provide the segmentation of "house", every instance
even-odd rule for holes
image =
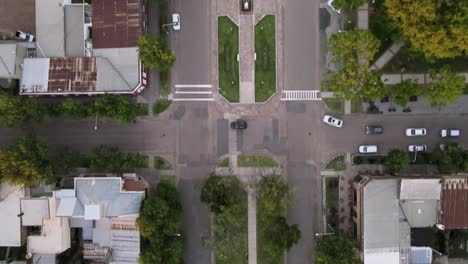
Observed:
[[[6,183],[0,183],[0,217],[1,221],[0,230],[0,247],[19,247],[23,245],[25,241],[25,237],[22,233],[21,222],[20,213],[21,215],[20,200],[21,198],[25,197],[25,189],[21,187],[16,186],[12,186]]]
[[[464,178],[454,178],[452,179],[445,179],[443,184],[442,193],[443,199],[441,209],[441,214],[440,218],[442,223],[446,229],[468,229],[468,179]]]
[[[432,264],[432,249],[426,246],[414,246],[412,242],[412,230],[431,227],[437,223],[441,190],[441,179],[413,179],[381,177],[363,177],[354,183],[354,198],[353,211],[354,236],[358,244],[361,258],[365,264]]]
[[[119,177],[83,177],[74,179],[74,185],[73,189],[63,189],[57,192],[59,199],[59,204],[57,210],[57,216],[65,217],[69,219],[71,228],[81,228],[84,242],[84,259],[114,263],[126,262],[131,263],[137,263],[138,258],[140,251],[140,236],[136,226],[136,220],[139,214],[140,207],[141,203],[145,196],[145,186],[136,184],[137,179],[123,179]],[[124,190],[125,185],[133,187],[131,191]],[[125,184],[128,180],[129,184]]]
[[[87,4],[71,4],[71,0],[48,0],[46,1],[36,1],[36,56],[25,58],[22,64],[22,69],[19,94],[31,96],[84,95],[97,95],[106,93],[115,94],[134,94],[142,91],[147,84],[147,73],[138,58],[137,42],[139,37],[147,31],[147,0],[93,0],[91,7]]]

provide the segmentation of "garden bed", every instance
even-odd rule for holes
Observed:
[[[239,155],[238,158],[238,166],[241,167],[278,167],[278,163],[271,158],[267,156],[261,155]]]
[[[173,168],[170,162],[162,157],[159,156],[155,156],[154,159],[154,168],[160,170],[172,170]]]
[[[331,225],[334,230],[338,230],[338,214],[339,202],[338,204],[339,190],[338,186],[339,184],[339,179],[336,177],[327,177],[325,178],[326,184],[326,201],[325,199],[326,205],[326,212],[327,224]]]
[[[380,165],[384,164],[385,160],[385,156],[383,155],[354,155],[353,158],[353,165],[369,165],[367,164],[374,165]]]
[[[255,102],[264,102],[276,92],[276,68],[275,21],[275,16],[271,15],[267,15],[263,19],[259,21],[255,27],[255,50],[256,54],[255,67]]]
[[[327,164],[325,169],[330,170],[340,171],[344,171],[346,168],[345,160],[345,156],[343,155],[339,155],[333,159]]]
[[[239,51],[239,30],[237,25],[232,22],[229,18],[225,16],[218,17],[218,56],[219,78],[219,92],[230,102],[239,102],[239,65],[237,58]]]

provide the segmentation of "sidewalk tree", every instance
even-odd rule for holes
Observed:
[[[391,173],[398,173],[409,164],[409,159],[407,153],[399,149],[393,149],[391,150],[390,150],[385,159],[385,166],[389,169]]]
[[[357,9],[358,8],[364,4],[368,2],[368,0],[334,0],[332,3],[333,7],[340,10],[347,8],[353,9]]]
[[[94,109],[95,113],[99,116],[104,116],[111,117],[117,119],[121,123],[127,125],[131,123],[138,115],[138,106],[131,98],[124,96],[118,96],[110,95],[106,93],[101,97],[94,102]]]
[[[394,98],[395,103],[400,106],[402,107],[406,107],[407,103],[408,103],[411,96],[419,96],[423,93],[421,88],[417,83],[417,82],[411,79],[407,79],[409,80],[404,80],[393,87],[392,92],[391,92]]]
[[[385,5],[388,11],[388,15],[394,20],[395,24],[400,26],[405,36],[407,36],[412,46],[424,52],[426,57],[445,58],[451,58],[468,53],[468,1],[450,0],[443,1],[425,0],[385,0]]]
[[[71,117],[82,118],[88,117],[95,114],[92,105],[84,103],[80,101],[69,98],[68,98],[63,101],[60,103],[61,112]]]
[[[329,236],[324,236],[318,241],[316,251],[315,259],[315,263],[320,264],[360,264],[361,262],[357,253],[357,249],[353,241],[350,239],[340,235],[327,235]]]
[[[138,46],[139,58],[142,62],[144,66],[152,70],[157,68],[160,71],[168,71],[174,62],[175,60],[175,54],[168,48],[163,40],[159,36],[151,35],[144,35],[139,38],[138,42]]]
[[[96,172],[107,172],[118,173],[131,172],[138,168],[144,168],[148,167],[148,160],[146,156],[141,154],[135,153],[124,153],[120,152],[119,148],[115,146],[105,145],[101,145],[93,149],[92,153],[88,157],[89,161],[89,165],[92,170]]]
[[[444,66],[437,72],[433,70],[429,71],[429,75],[432,80],[429,84],[426,85],[423,94],[424,98],[428,101],[431,107],[435,108],[439,110],[445,106],[458,100],[459,96],[463,94],[465,86],[465,76],[452,72],[448,66]]]
[[[468,159],[467,153],[463,150],[462,146],[457,143],[453,142],[447,142],[442,150],[438,147],[432,154],[432,161],[438,165],[440,172],[449,174],[462,172],[466,171],[466,167]]]
[[[167,182],[160,182],[155,191],[151,193],[149,197],[144,201],[140,210],[140,214],[137,220],[137,227],[141,235],[149,241],[149,244],[140,255],[140,263],[163,264],[178,264],[182,263],[182,258],[184,246],[184,241],[179,232],[182,227],[182,207],[180,201],[179,195],[175,186]]]
[[[28,187],[33,187],[40,183],[41,181],[51,179],[53,172],[47,146],[44,142],[31,138],[23,138],[16,141],[15,145],[9,147],[5,150],[0,151],[0,178],[12,185],[20,185]]]
[[[26,126],[31,125],[32,122],[40,122],[44,119],[45,113],[44,108],[36,100],[31,98],[17,97],[11,96],[4,93],[0,93],[0,124],[5,127],[10,128],[19,126],[23,127]]]
[[[380,79],[380,72],[376,71],[369,71],[370,62],[378,50],[380,43],[378,39],[370,32],[362,30],[353,30],[349,31],[345,31],[333,34],[330,38],[328,44],[330,52],[332,56],[332,62],[340,69],[336,72],[329,72],[329,79],[327,83],[330,88],[335,94],[340,95],[349,100],[363,96],[369,99],[375,99],[381,97],[386,94],[386,89]]]

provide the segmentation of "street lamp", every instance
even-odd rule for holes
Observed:
[[[179,233],[174,233],[176,234],[171,234],[168,236],[175,236],[179,237],[182,235]]]
[[[324,236],[331,235],[335,234],[335,231],[329,223],[328,226],[332,231],[333,232],[330,232],[326,233],[328,232],[322,233],[315,233],[315,237]]]
[[[95,123],[94,128],[96,131],[98,129],[97,122],[98,114],[96,113]]]

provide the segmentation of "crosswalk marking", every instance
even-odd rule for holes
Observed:
[[[173,101],[213,101],[213,93],[211,84],[175,84],[175,89]]]
[[[210,84],[175,84],[175,88],[212,88],[212,85]]]
[[[320,91],[318,90],[284,90],[282,94],[282,96],[281,100],[286,101],[303,101],[322,100],[319,96]]]
[[[175,98],[171,101],[214,101],[214,98]]]
[[[212,91],[177,91],[174,93],[179,94],[212,94]]]

